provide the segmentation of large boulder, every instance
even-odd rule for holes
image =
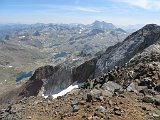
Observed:
[[[105,90],[109,91],[113,93],[118,90],[122,89],[122,86],[112,81],[108,81],[108,82],[103,84],[102,89]]]

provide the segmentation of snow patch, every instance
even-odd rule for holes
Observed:
[[[25,36],[20,36],[19,38],[21,39],[27,37]]]
[[[72,61],[76,61],[80,59],[78,58],[73,58]]]
[[[53,100],[54,99],[58,97],[58,96],[62,96],[68,93],[74,89],[76,89],[82,86],[83,84],[84,83],[80,83],[74,82],[74,83],[65,89],[64,89],[61,91],[57,93],[52,95]],[[49,97],[44,95],[44,94],[41,95],[45,98],[46,98]]]

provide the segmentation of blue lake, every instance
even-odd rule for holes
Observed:
[[[22,73],[16,78],[16,82],[18,82],[25,78],[33,76],[32,75],[32,71],[30,71],[26,73]]]
[[[68,53],[64,52],[60,52],[62,53],[59,53],[55,55],[54,56],[55,59],[64,57],[68,55]]]

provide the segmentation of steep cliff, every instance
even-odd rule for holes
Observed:
[[[75,82],[80,83],[84,82],[85,81],[89,78],[93,78],[94,76],[94,72],[96,65],[96,59],[92,59],[88,61],[87,61],[82,64],[74,66],[73,66],[69,64],[61,64],[54,67],[52,66],[46,66],[38,68],[30,79],[23,85],[22,86],[22,91],[20,91],[19,96],[22,97],[37,96],[39,93],[40,92],[46,96],[56,94],[62,90],[66,88]]]
[[[128,62],[132,57],[138,53],[140,53],[146,48],[160,40],[160,26],[154,24],[150,24],[148,25],[147,25],[141,29],[132,34],[126,38],[123,42],[119,43],[114,46],[108,48],[104,53],[99,56],[96,66],[96,68],[95,72],[96,76],[100,75],[111,69],[115,66],[121,66]]]

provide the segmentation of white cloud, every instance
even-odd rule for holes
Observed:
[[[103,11],[93,8],[81,7],[76,7],[76,11],[77,10],[84,12],[88,12],[97,13],[101,13]]]
[[[125,3],[138,7],[145,9],[160,9],[160,0],[114,0],[116,1]]]
[[[8,6],[13,7],[18,7],[16,8],[21,7],[28,7],[26,8],[30,7],[34,7],[35,8],[34,11],[38,11],[44,13],[52,12],[53,13],[55,11],[62,11],[62,9],[65,13],[68,12],[81,12],[96,13],[100,13],[104,12],[104,8],[102,9],[103,8],[88,7],[84,7],[80,5],[78,4],[80,4],[80,0],[75,0],[74,4],[76,5],[63,5],[47,4],[30,4],[32,5],[28,4],[12,4]]]

